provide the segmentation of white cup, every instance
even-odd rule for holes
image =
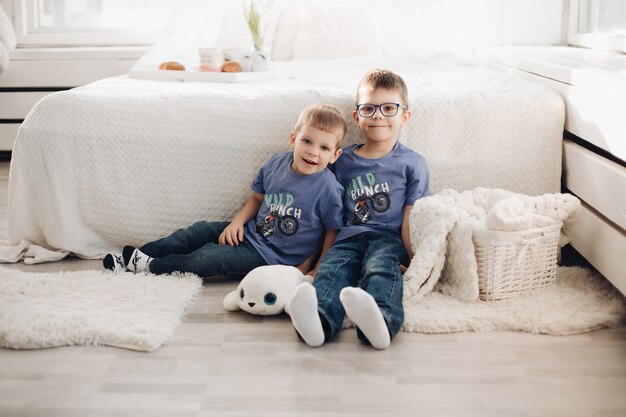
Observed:
[[[222,63],[223,59],[222,53],[219,48],[207,47],[198,48],[198,55],[201,67],[202,65],[210,69],[216,69],[220,67]]]

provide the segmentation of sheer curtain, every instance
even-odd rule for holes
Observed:
[[[579,0],[579,15],[577,31],[582,33],[599,32],[617,32],[622,34],[626,34],[626,1],[622,0]]]

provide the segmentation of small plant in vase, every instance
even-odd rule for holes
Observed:
[[[244,15],[252,36],[254,51],[251,57],[252,59],[252,71],[262,71],[267,70],[268,56],[265,50],[264,52],[262,25],[262,14],[267,10],[268,3],[260,4],[260,2],[255,0],[251,0],[246,4],[244,2]]]

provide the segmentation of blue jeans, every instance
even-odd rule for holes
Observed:
[[[190,272],[203,277],[222,275],[242,277],[254,268],[268,264],[258,252],[246,239],[237,246],[219,245],[218,240],[219,236],[230,222],[212,222],[200,221],[184,229],[180,229],[166,237],[147,244],[139,248],[142,252],[154,258],[150,265],[150,272],[157,274],[168,274],[174,272]]]
[[[374,232],[365,232],[337,242],[329,249],[317,271],[314,283],[318,300],[318,308],[327,341],[332,340],[340,329],[346,313],[339,299],[340,290],[349,286],[358,286],[373,296],[383,315],[392,339],[399,332],[404,320],[404,313],[402,301],[403,291],[403,279],[399,264],[408,265],[408,256],[401,240],[385,234]],[[362,342],[369,344],[362,332],[357,327],[357,335]]]

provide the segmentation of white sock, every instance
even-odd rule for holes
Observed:
[[[149,271],[149,265],[153,259],[147,255],[143,253],[136,248],[132,253],[132,254],[128,263],[126,266],[128,270],[135,273],[140,272]]]
[[[292,322],[295,328],[307,344],[312,347],[319,347],[324,343],[325,337],[320,317],[317,308],[317,298],[315,289],[310,283],[306,282],[299,285],[294,292],[294,294],[288,304],[288,308]]]
[[[340,300],[345,310],[347,315],[364,334],[375,349],[386,349],[390,344],[390,334],[385,320],[376,302],[372,296],[360,288],[352,287],[345,287],[340,293]]]

